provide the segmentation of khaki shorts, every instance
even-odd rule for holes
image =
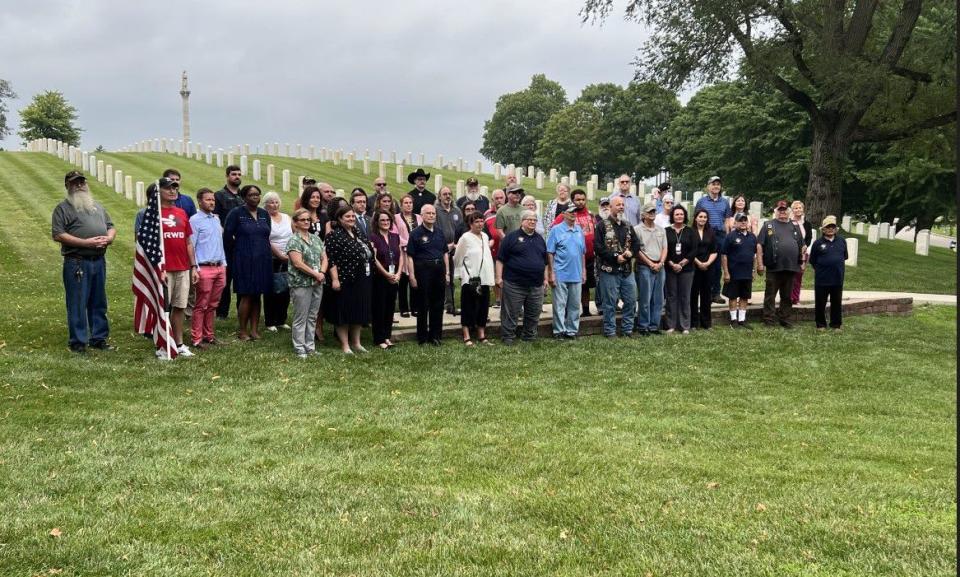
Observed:
[[[170,306],[174,308],[184,309],[187,307],[189,294],[191,285],[191,270],[183,271],[167,271],[167,279],[168,295]]]

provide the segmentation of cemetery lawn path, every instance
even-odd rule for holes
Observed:
[[[910,317],[850,316],[841,333],[818,333],[805,324],[792,331],[716,329],[694,335],[611,341],[599,338],[468,349],[451,339],[438,349],[403,343],[394,351],[344,358],[328,345],[306,362],[292,356],[288,332],[269,333],[253,344],[233,340],[234,318],[217,326],[225,345],[166,365],[152,358],[151,343],[131,333],[132,204],[95,182],[92,188],[121,229],[109,253],[108,288],[114,352],[77,356],[67,352],[58,249],[49,238],[49,213],[62,196],[63,163],[52,156],[2,153],[0,162],[0,293],[0,502],[0,575],[108,576],[417,575],[650,575],[764,576],[799,575],[954,575],[956,562],[956,307],[920,306]]]

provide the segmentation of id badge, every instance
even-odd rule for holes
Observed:
[[[681,242],[677,242],[675,246],[675,254],[679,255],[682,254],[682,244]]]
[[[388,267],[388,273],[392,275],[395,273],[395,265],[391,264]]]
[[[370,265],[368,261],[365,265],[365,276],[370,276]]]

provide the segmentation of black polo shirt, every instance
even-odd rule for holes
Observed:
[[[443,232],[438,226],[434,225],[433,230],[429,230],[426,226],[420,225],[411,231],[406,249],[407,254],[415,261],[441,260],[447,252],[447,243]]]

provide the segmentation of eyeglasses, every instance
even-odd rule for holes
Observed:
[[[626,180],[620,180],[619,183],[622,184],[628,184],[632,181]]]
[[[294,220],[297,222],[310,222],[312,218],[308,217],[302,217],[304,218],[298,218]]]
[[[386,186],[386,183],[375,183],[375,186],[378,187],[382,187]]]

